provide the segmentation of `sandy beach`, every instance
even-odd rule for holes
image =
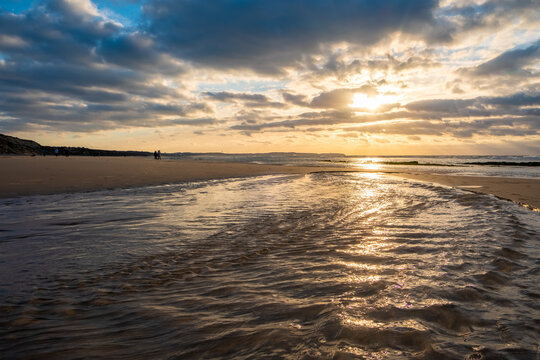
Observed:
[[[89,191],[113,188],[164,184],[177,182],[277,174],[302,174],[325,171],[367,171],[327,167],[307,167],[215,162],[184,160],[165,160],[157,161],[151,158],[127,157],[42,157],[6,156],[0,158],[0,166],[3,175],[0,184],[0,197],[7,197],[42,194]],[[532,209],[540,210],[540,179],[527,179],[491,177],[457,176],[436,174],[388,172],[389,174],[415,180],[430,182],[495,196],[514,201]]]
[[[539,182],[534,179],[436,175],[423,168],[394,166],[386,170],[318,167],[303,167],[139,158],[46,157],[0,157],[2,194],[61,194],[0,199],[0,340],[2,358],[190,358],[285,358],[289,357],[336,358],[376,357],[445,359],[464,358],[535,358],[537,350],[538,269],[540,228],[539,214],[507,201],[456,189],[489,193],[536,206]],[[328,344],[356,345],[354,354],[342,356]],[[504,327],[513,347],[501,342],[499,324]],[[476,353],[475,346],[492,347],[490,352]],[[87,191],[118,187],[116,191]],[[142,186],[167,183],[171,186]]]
[[[49,157],[8,156],[0,158],[0,166],[3,175],[0,184],[0,197],[7,197],[29,195],[89,191],[114,188],[164,184],[190,181],[254,176],[276,174],[302,174],[319,171],[342,171],[342,168],[327,168],[287,166],[181,160],[155,160],[151,158],[133,157]]]
[[[505,177],[491,177],[463,176],[417,173],[400,173],[395,175],[409,179],[440,184],[478,193],[494,195],[500,198],[510,200],[536,211],[540,211],[540,179],[509,178]]]

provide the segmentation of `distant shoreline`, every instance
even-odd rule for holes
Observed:
[[[0,159],[0,167],[3,171],[3,176],[0,182],[0,197],[4,198],[20,196],[91,191],[118,188],[135,187],[196,181],[277,174],[305,174],[317,172],[370,172],[450,186],[480,193],[489,194],[516,202],[533,210],[540,210],[540,179],[443,175],[439,174],[387,171],[334,167],[296,166],[271,165],[233,162],[212,162],[196,160],[155,160],[150,157],[90,157],[80,156],[76,157],[54,156],[41,157],[2,155]]]

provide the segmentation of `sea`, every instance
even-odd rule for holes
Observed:
[[[303,175],[271,175],[78,193],[0,198],[0,359],[539,359],[540,334],[540,213],[489,195],[372,172],[322,172]],[[280,154],[257,155],[175,154],[172,158],[344,167],[363,166],[368,169],[398,169],[485,176],[540,177],[539,157],[348,157],[332,154],[318,155]]]
[[[354,168],[362,170],[373,170],[403,172],[423,172],[439,174],[470,176],[487,176],[533,178],[540,177],[540,155],[520,155],[510,156],[506,155],[472,156],[359,156],[329,153],[325,154],[299,153],[279,153],[249,154],[199,153],[174,153],[165,155],[167,159],[179,159],[226,162],[235,162],[292,166],[341,167],[347,169]]]

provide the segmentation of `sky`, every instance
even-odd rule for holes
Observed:
[[[540,0],[210,0],[1,0],[0,5],[0,133],[34,140],[44,145],[65,145],[107,149],[173,152],[218,152],[237,153],[287,151],[365,155],[434,155],[497,154],[540,155]]]

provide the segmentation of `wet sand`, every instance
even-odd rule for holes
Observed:
[[[458,176],[437,174],[417,173],[400,173],[395,175],[405,178],[440,184],[478,193],[494,195],[500,198],[510,200],[536,211],[540,211],[540,179],[511,178],[499,177]]]
[[[113,188],[164,184],[177,182],[277,174],[303,174],[324,171],[365,171],[367,170],[323,167],[307,167],[194,161],[190,160],[165,160],[157,161],[152,158],[120,157],[46,157],[0,156],[0,167],[2,174],[0,181],[0,197],[11,197],[16,196],[99,190]],[[398,173],[394,171],[388,173],[405,178],[435,183],[487,194],[514,201],[533,209],[540,210],[540,179],[527,179],[492,177],[457,176],[421,173]]]
[[[312,172],[344,170],[339,168],[300,167],[292,166],[268,165],[236,163],[209,162],[186,160],[155,160],[151,158],[129,157],[44,157],[6,156],[0,158],[0,167],[2,175],[0,179],[0,197],[4,197],[71,192],[77,192],[173,183],[189,181],[230,178],[276,174],[304,174]]]

